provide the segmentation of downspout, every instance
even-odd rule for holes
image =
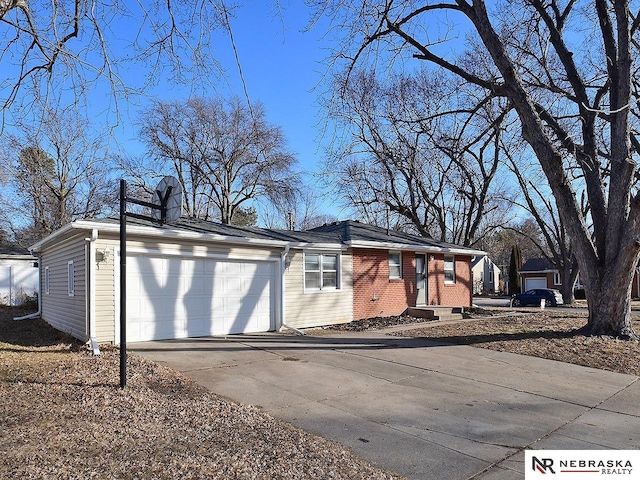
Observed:
[[[87,270],[89,275],[88,290],[88,296],[89,306],[88,310],[89,322],[89,342],[93,355],[98,356],[100,355],[100,351],[96,336],[96,325],[95,321],[96,301],[95,291],[96,289],[96,266],[95,243],[98,237],[98,230],[94,228],[89,239],[87,239],[89,243],[88,256],[89,267]]]
[[[305,335],[305,333],[298,329],[290,326],[286,324],[285,319],[285,281],[286,261],[286,257],[290,249],[290,245],[288,243],[281,254],[281,286],[280,293],[281,315],[281,322],[282,328],[286,328],[300,335]]]
[[[36,313],[29,314],[24,316],[16,317],[13,318],[14,321],[26,320],[27,319],[37,318],[41,316],[42,308],[42,294],[44,289],[42,287],[43,280],[42,273],[42,261],[41,254],[38,254],[38,261],[39,288],[38,297],[38,309]]]

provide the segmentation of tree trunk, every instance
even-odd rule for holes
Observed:
[[[630,264],[628,268],[620,267],[621,260],[619,260],[600,271],[599,279],[593,282],[588,281],[584,284],[589,313],[587,324],[584,328],[589,335],[604,335],[636,340],[639,338],[631,323],[631,291],[634,269]]]
[[[562,286],[561,290],[563,301],[565,305],[572,305],[575,301],[575,297],[574,288],[578,274],[577,264],[576,266],[574,262],[565,262],[562,267]]]

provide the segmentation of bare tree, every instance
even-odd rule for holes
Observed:
[[[295,230],[306,230],[324,225],[338,220],[334,214],[322,213],[322,206],[319,197],[313,187],[308,185],[302,185],[297,189],[293,196],[278,198],[267,209],[263,209],[263,224],[269,228]]]
[[[513,172],[517,179],[522,191],[524,203],[515,203],[520,207],[528,211],[539,228],[539,234],[528,239],[538,248],[540,254],[549,260],[559,272],[560,278],[562,284],[561,288],[564,304],[571,304],[575,301],[574,288],[579,274],[579,270],[575,255],[562,218],[559,214],[553,198],[545,188],[546,180],[538,175],[526,176],[522,168],[517,166],[515,161],[511,159]],[[520,232],[523,236],[527,233]]]
[[[561,1],[527,0],[504,2],[489,9],[483,0],[455,0],[419,5],[409,0],[379,2],[316,0],[316,6],[332,14],[334,28],[345,28],[346,33],[341,55],[353,65],[366,60],[368,54],[385,52],[381,62],[404,52],[410,53],[413,58],[451,72],[497,99],[506,99],[518,118],[523,138],[531,147],[545,175],[575,252],[589,307],[587,332],[637,338],[631,324],[630,309],[631,283],[640,252],[640,204],[636,184],[636,158],[640,142],[636,136],[639,114],[637,105],[638,29],[640,25],[638,6],[625,0]],[[450,54],[435,29],[447,15],[454,15],[474,48],[465,55]],[[589,206],[589,218],[585,217],[579,201],[583,187]],[[580,51],[572,50],[573,45],[589,45]],[[491,68],[485,68],[484,59],[491,59]],[[580,171],[579,182],[572,181],[579,177],[569,173]]]
[[[95,86],[100,85],[113,94],[111,100],[116,102],[134,92],[143,92],[150,85],[164,78],[179,83],[207,82],[215,78],[221,70],[209,47],[214,41],[214,32],[221,29],[230,31],[229,21],[230,11],[223,0],[207,0],[176,4],[172,2],[119,2],[103,3],[92,0],[65,0],[53,2],[35,2],[31,0],[0,0],[0,55],[2,67],[0,77],[0,109],[4,115],[10,106],[28,108],[32,98],[47,99],[54,95],[59,99],[64,96],[68,101],[80,103]],[[123,80],[123,69],[135,64],[138,73],[135,84]]]
[[[372,71],[352,71],[348,77],[338,75],[330,113],[339,130],[347,132],[345,141],[335,143],[325,173],[339,194],[367,220],[376,224],[391,222],[390,215],[423,235],[468,246],[479,240],[483,234],[504,223],[509,210],[509,203],[504,201],[499,180],[499,154],[502,116],[485,110],[486,118],[482,120],[478,112],[483,108],[483,100],[463,108],[463,93],[452,86],[451,78],[424,71],[409,76],[399,75],[385,83],[380,82]]]
[[[116,205],[115,191],[108,181],[105,144],[102,137],[90,137],[88,125],[70,111],[49,112],[42,115],[43,123],[36,127],[24,124],[20,129],[20,134],[3,136],[0,161],[4,170],[8,172],[10,180],[5,188],[4,202],[5,218],[11,229],[26,241],[37,240],[75,219],[100,215],[110,210]]]
[[[173,171],[187,193],[185,200],[188,215],[202,218],[215,217],[223,223],[232,223],[235,214],[238,209],[247,207],[251,201],[272,201],[293,196],[298,184],[298,179],[293,169],[296,160],[288,149],[286,140],[280,128],[267,122],[264,108],[259,104],[254,104],[251,109],[237,97],[229,98],[216,97],[208,99],[194,98],[185,102],[157,102],[145,113],[140,136],[148,147],[150,155]]]

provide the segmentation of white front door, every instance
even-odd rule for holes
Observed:
[[[426,305],[427,293],[427,277],[426,258],[424,254],[416,254],[416,288],[417,292],[416,301],[416,306],[422,305]]]

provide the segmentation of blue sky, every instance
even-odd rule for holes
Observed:
[[[261,102],[265,107],[268,121],[282,128],[292,151],[296,153],[300,169],[307,172],[318,172],[323,153],[318,143],[322,134],[323,114],[318,105],[318,98],[324,87],[319,85],[327,68],[321,63],[328,55],[327,42],[321,38],[326,32],[320,27],[304,32],[309,20],[309,10],[301,1],[281,2],[281,14],[276,10],[275,2],[252,2],[235,10],[230,21],[249,97],[252,102]],[[215,85],[219,94],[244,96],[244,91],[229,36],[221,31],[216,37],[219,43],[212,46],[214,54],[225,69],[225,73]],[[129,114],[118,134],[124,145],[137,150],[143,148],[137,143],[137,128],[128,122],[136,122],[136,110],[130,109]],[[152,90],[151,95],[160,100],[186,99],[190,93],[186,88],[164,83]],[[200,95],[210,95],[217,93],[211,90],[195,92]]]

